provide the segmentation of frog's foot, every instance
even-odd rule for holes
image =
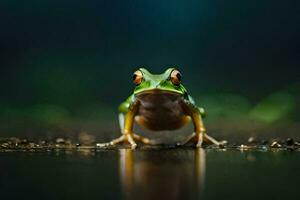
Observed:
[[[150,139],[140,136],[136,134],[124,134],[118,138],[115,139],[110,142],[104,143],[97,143],[96,146],[101,148],[115,146],[120,143],[125,143],[125,142],[129,143],[132,149],[134,149],[138,146],[137,145],[135,141],[135,140],[145,144],[151,144],[151,143]]]
[[[196,143],[196,147],[199,148],[201,148],[202,147],[204,142],[210,144],[214,144],[220,147],[222,147],[224,146],[224,142],[220,142],[216,140],[210,136],[205,133],[195,133],[195,132],[189,136],[183,143],[180,143],[180,145],[185,145],[190,142]]]
[[[123,134],[123,135],[109,142],[105,143],[97,143],[96,146],[101,148],[105,147],[109,147],[116,146],[117,144],[126,142],[130,144],[131,148],[134,149],[138,146],[137,145],[133,138],[133,135],[131,134]]]

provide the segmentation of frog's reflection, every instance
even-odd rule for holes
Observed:
[[[197,149],[193,151],[162,150],[156,151],[134,151],[130,149],[121,149],[119,153],[119,164],[122,192],[125,199],[176,199],[187,198],[187,199],[199,197],[204,186],[205,174],[205,151],[202,149]]]

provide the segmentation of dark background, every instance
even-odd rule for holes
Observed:
[[[299,101],[300,81],[299,76],[300,14],[298,1],[239,1],[229,0],[181,1],[177,0],[167,1],[101,1],[91,0],[85,1],[55,0],[33,1],[1,0],[0,6],[0,136],[6,137],[11,136],[33,137],[61,135],[75,136],[82,132],[99,137],[112,133],[118,136],[117,117],[117,106],[131,94],[133,87],[131,77],[135,69],[142,66],[154,73],[161,73],[168,67],[176,65],[183,75],[183,83],[199,104],[205,107],[208,114],[207,123],[213,133],[223,134],[236,132],[244,133],[244,138],[253,135],[273,134],[279,137],[298,136],[300,116]]]

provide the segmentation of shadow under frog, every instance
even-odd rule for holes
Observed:
[[[205,173],[205,150],[201,149],[197,149],[193,151],[187,150],[188,151],[168,150],[146,151],[134,151],[130,149],[119,149],[119,168],[121,188],[124,199],[192,199],[201,197],[201,193],[204,187]]]

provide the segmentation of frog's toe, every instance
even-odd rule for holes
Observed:
[[[197,143],[196,146],[198,148],[202,148],[203,144],[203,138],[199,138]]]
[[[191,142],[196,142],[197,137],[198,137],[195,132],[193,133],[189,136],[182,142],[177,143],[177,146],[183,146]]]
[[[141,135],[133,134],[133,138],[137,141],[141,142],[141,143],[149,145],[153,144],[153,141],[148,138],[140,136]]]
[[[214,144],[218,146],[220,145],[220,142],[219,142],[212,137],[206,134],[203,134],[203,135],[205,142],[209,143],[210,144]]]

